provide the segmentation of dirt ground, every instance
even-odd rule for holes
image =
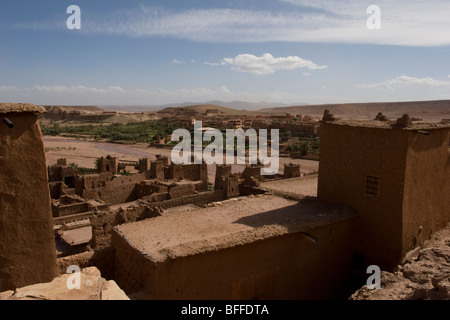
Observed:
[[[47,166],[55,164],[59,158],[66,158],[68,163],[74,163],[81,167],[94,168],[96,159],[108,155],[116,157],[122,162],[133,161],[137,161],[141,158],[149,158],[155,161],[157,153],[170,158],[171,150],[150,147],[145,143],[141,143],[130,145],[126,145],[111,143],[79,140],[62,137],[44,136],[44,145],[46,149],[46,158]],[[318,172],[319,161],[284,158],[280,158],[279,173],[283,173],[284,164],[300,164],[302,173],[311,173]],[[214,183],[216,165],[208,165],[208,172],[209,181]],[[232,173],[242,173],[246,165],[232,165]]]

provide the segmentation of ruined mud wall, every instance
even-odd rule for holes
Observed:
[[[100,270],[103,277],[109,280],[113,280],[114,276],[114,253],[113,248],[110,247],[98,250],[93,250],[65,257],[57,258],[57,264],[58,274],[60,275],[67,274],[67,270],[70,266],[74,265],[79,267],[82,269],[94,266]]]
[[[315,243],[300,233],[286,235],[225,249],[212,249],[208,252],[180,258],[168,258],[163,262],[153,262],[152,257],[144,255],[129,244],[127,238],[114,231],[112,240],[115,251],[115,280],[124,291],[129,294],[144,289],[148,291],[148,299],[174,300],[181,299],[185,300],[210,299],[230,300],[271,299],[326,299],[343,298],[349,295],[347,286],[350,282],[352,263],[352,228],[353,218],[327,226],[319,227],[309,231],[319,242]]]
[[[139,206],[134,206],[124,209],[120,209],[116,211],[104,211],[96,213],[90,217],[92,229],[92,238],[91,245],[95,250],[99,249],[106,248],[111,246],[111,232],[114,226],[125,223],[138,221],[154,217],[160,215],[160,211],[147,205],[141,205]]]
[[[62,182],[58,181],[59,182],[49,182],[49,187],[51,198],[52,199],[59,199],[61,196],[62,186]]]
[[[301,175],[300,165],[294,165],[290,164],[292,165],[285,165],[284,168],[284,176],[282,176],[286,179],[298,177],[302,176]]]
[[[52,215],[43,142],[40,128],[37,122],[37,115],[30,113],[8,113],[0,114],[0,118],[6,116],[15,124],[14,128],[10,129],[4,123],[0,122],[0,278],[0,292],[40,282],[49,282],[57,275],[55,242],[53,234]]]
[[[136,188],[136,184],[142,183],[140,182],[147,179],[145,174],[136,174],[132,176],[117,176],[111,177],[111,174],[99,174],[97,175],[92,175],[84,176],[83,179],[84,180],[82,197],[86,199],[99,199],[105,201],[106,203],[117,204],[133,201],[137,199]]]
[[[198,194],[194,194],[174,199],[166,200],[159,204],[152,204],[155,206],[160,206],[165,209],[181,206],[189,204],[195,204],[200,206],[214,201],[221,201],[225,199],[224,193],[221,191],[211,191],[207,192],[203,192]]]
[[[183,165],[181,168],[181,172],[184,179],[195,181],[201,181],[203,182],[202,189],[206,191],[208,179],[207,170],[207,165],[203,163],[204,164],[193,164]]]
[[[181,184],[183,185],[178,185],[174,187],[170,188],[169,192],[170,196],[172,199],[181,197],[193,194],[196,190],[194,184]]]
[[[167,193],[169,189],[165,186],[156,184],[157,183],[147,183],[144,181],[137,185],[136,186],[136,194],[138,198],[142,198],[157,193]]]

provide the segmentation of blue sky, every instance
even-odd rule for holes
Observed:
[[[345,0],[338,1],[286,0],[211,0],[185,1],[52,0],[0,1],[0,101],[71,105],[156,105],[185,102],[202,102],[214,100],[284,103],[289,104],[305,103],[316,104],[330,103],[450,99],[450,0],[375,1]],[[66,23],[70,15],[65,12],[70,5],[78,5],[81,10],[81,30],[68,30]],[[369,30],[367,7],[377,4],[381,11],[381,30]]]

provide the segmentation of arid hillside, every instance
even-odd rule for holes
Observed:
[[[214,104],[194,105],[179,107],[167,107],[155,112],[156,111],[134,112],[128,111],[127,107],[120,108],[121,111],[110,111],[94,106],[44,106],[47,112],[42,118],[47,120],[68,122],[73,121],[89,121],[126,123],[131,122],[136,122],[154,119],[155,117],[168,115],[177,116],[188,116],[204,114],[210,110],[217,110],[217,115],[242,115],[293,114],[310,115],[318,117],[322,116],[325,109],[327,109],[336,116],[347,119],[373,119],[380,111],[389,118],[395,119],[400,117],[405,114],[409,114],[412,117],[426,121],[439,122],[443,119],[450,119],[450,100],[439,100],[435,101],[394,102],[378,103],[329,104],[319,105],[308,105],[285,107],[266,108],[254,111],[240,110],[236,108],[226,107]]]
[[[450,118],[450,100],[441,100],[439,101],[426,101],[404,102],[378,103],[333,104],[321,105],[298,106],[263,109],[259,112],[272,113],[307,114],[321,116],[326,108],[336,116],[345,118],[362,119],[371,119],[375,117],[379,111],[388,117],[395,118],[401,117],[404,114],[408,114],[412,117],[419,118],[430,121],[439,121]]]
[[[47,112],[41,116],[41,120],[46,121],[62,122],[66,123],[75,122],[86,122],[90,123],[94,122],[115,123],[124,123],[137,122],[156,119],[155,114],[150,112],[146,113],[142,112],[136,113],[121,112],[104,110],[104,109],[94,106],[44,106]]]

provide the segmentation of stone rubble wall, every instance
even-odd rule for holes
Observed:
[[[422,246],[415,249],[409,252],[401,265],[397,266],[393,273],[383,271],[381,277],[381,289],[377,290],[370,290],[366,285],[352,295],[350,300],[450,300],[450,224],[447,228],[438,232]]]

